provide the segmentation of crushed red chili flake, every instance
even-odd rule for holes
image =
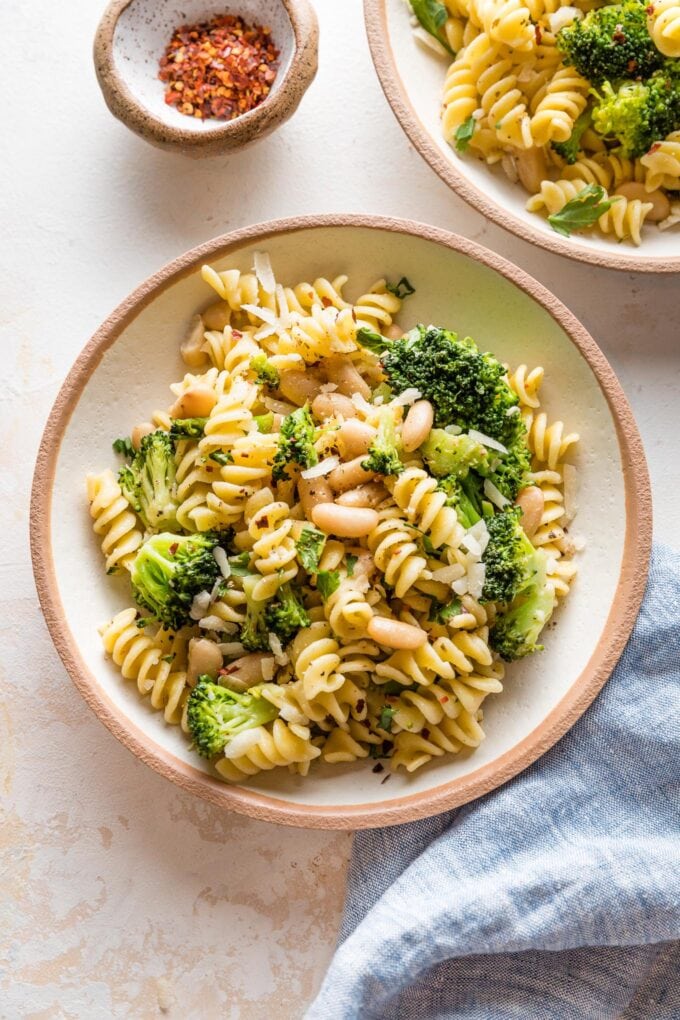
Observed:
[[[178,543],[174,543],[169,546],[169,550],[170,554],[174,556],[178,550],[179,546],[179,544]]]
[[[221,15],[204,22],[177,27],[160,62],[159,79],[168,84],[164,101],[185,115],[201,119],[231,120],[253,109],[266,99],[276,76],[279,53],[272,40],[270,28],[259,25],[248,25],[239,15]]]
[[[536,24],[534,26],[536,46],[540,46],[542,42],[542,31],[540,25]]]

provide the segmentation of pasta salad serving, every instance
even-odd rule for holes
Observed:
[[[406,278],[393,285],[382,280],[352,303],[344,295],[346,276],[289,286],[277,284],[268,255],[255,254],[255,272],[201,270],[219,299],[194,319],[180,351],[188,372],[172,388],[174,402],[112,444],[124,463],[87,478],[89,506],[108,572],[129,579],[132,602],[101,629],[104,651],[168,723],[181,725],[196,752],[211,761],[222,779],[234,781],[284,765],[304,776],[315,759],[333,764],[365,759],[373,770],[415,770],[432,759],[472,751],[484,739],[482,702],[503,689],[504,664],[541,650],[541,634],[575,575],[576,542],[566,533],[574,506],[575,467],[566,461],[579,438],[540,409],[543,368],[509,368],[446,325],[417,325],[405,332],[396,320],[413,288]]]
[[[623,0],[619,4],[600,0],[441,0],[409,0],[417,38],[451,61],[445,78],[442,111],[443,136],[459,154],[468,154],[500,168],[529,193],[526,209],[546,216],[552,228],[565,237],[583,230],[637,245],[643,240],[643,225],[652,224],[664,231],[680,222],[680,0]]]

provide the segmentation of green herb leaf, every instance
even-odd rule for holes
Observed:
[[[271,363],[264,352],[254,356],[250,362],[250,367],[256,377],[256,381],[259,385],[275,388],[279,385],[280,378],[278,370]]]
[[[221,465],[226,465],[233,462],[233,457],[228,452],[218,451],[214,451],[208,455],[210,456],[207,458]]]
[[[391,732],[393,717],[395,713],[395,708],[386,704],[381,711],[379,719],[379,724],[380,728],[388,732]]]
[[[171,653],[169,654],[161,657],[161,661],[168,663],[172,663],[175,657],[175,653]]]
[[[358,560],[357,556],[351,554],[347,554],[346,558],[347,576],[350,578],[354,576],[354,569],[356,564]]]
[[[297,553],[302,566],[310,573],[314,573],[317,571],[321,555],[325,546],[326,538],[325,534],[313,528],[306,527],[301,530],[300,536],[296,542]]]
[[[410,0],[414,14],[424,29],[431,35],[450,53],[455,56],[455,52],[452,49],[445,34],[444,27],[449,15],[445,5],[437,0]]]
[[[135,455],[135,451],[130,438],[128,437],[116,439],[112,444],[114,452],[125,457],[128,460],[132,460]]]
[[[607,199],[603,186],[591,184],[585,187],[558,212],[548,217],[548,221],[554,230],[565,237],[569,237],[572,231],[581,229],[593,225],[602,214],[606,212],[617,198]]]
[[[171,439],[180,439],[189,438],[196,439],[201,438],[204,434],[204,428],[208,418],[202,417],[185,419],[174,419],[171,424],[170,435]]]
[[[362,327],[357,331],[356,340],[361,346],[378,356],[391,347],[393,342],[380,334],[366,327]]]
[[[229,557],[228,561],[231,569],[231,574],[236,577],[243,577],[250,574],[249,564],[250,554],[247,550],[236,556]]]
[[[399,695],[405,691],[411,690],[417,688],[417,683],[403,685],[397,681],[391,680],[379,685],[379,690],[386,695]]]
[[[458,127],[455,133],[456,147],[457,152],[465,153],[473,136],[476,124],[475,118],[472,115]]]
[[[317,575],[317,587],[324,601],[326,601],[338,588],[340,584],[340,574],[338,570],[332,571],[320,571]]]
[[[402,277],[397,284],[386,283],[386,290],[398,298],[402,300],[414,294],[416,291],[409,281],[406,277]]]

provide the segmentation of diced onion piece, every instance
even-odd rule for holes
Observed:
[[[229,759],[234,759],[243,756],[252,747],[258,743],[262,736],[263,732],[263,727],[259,726],[244,731],[233,737],[226,746],[224,750],[224,756]]]
[[[423,28],[420,25],[412,29],[415,38],[424,46],[439,55],[445,57],[450,57],[449,53],[442,44]]]
[[[276,282],[268,253],[256,251],[254,254],[254,268],[255,274],[265,293],[272,294],[276,291]]]
[[[246,650],[240,642],[228,642],[224,643],[219,643],[218,646],[223,655],[224,656],[230,658],[237,658],[245,654]]]
[[[206,590],[198,593],[194,598],[189,613],[192,620],[199,620],[204,616],[210,605],[211,601],[211,593]]]
[[[467,533],[467,535],[471,535],[475,538],[479,545],[482,556],[489,542],[489,531],[485,520],[481,518]]]
[[[394,397],[391,403],[396,406],[406,406],[413,403],[422,398],[422,392],[415,387],[411,387],[406,389],[400,394]]]
[[[475,537],[468,531],[461,541],[461,545],[465,547],[470,555],[470,556],[473,561],[481,558],[482,551],[479,543]]]
[[[501,509],[503,509],[510,502],[489,479],[485,479],[483,488],[486,496],[494,505]]]
[[[564,507],[565,513],[563,519],[564,524],[570,523],[575,517],[578,511],[577,498],[577,472],[575,467],[570,464],[563,464],[563,470],[564,492]]]
[[[269,645],[274,657],[275,662],[279,665],[287,665],[290,660],[283,650],[283,647],[279,638],[275,633],[269,631],[268,636]]]
[[[464,568],[459,564],[453,564],[438,569],[432,572],[432,579],[446,584],[450,584],[464,576],[465,572]]]
[[[468,590],[468,579],[467,574],[461,578],[453,582],[451,586],[453,591],[458,595],[462,595],[467,594]]]
[[[584,17],[584,12],[576,7],[568,6],[564,6],[552,13],[547,14],[546,19],[552,34],[556,34],[563,28]]]
[[[263,682],[271,682],[274,676],[276,663],[273,657],[266,656],[261,659],[260,664],[262,675]]]
[[[326,458],[317,464],[305,469],[301,473],[301,477],[305,479],[311,479],[329,474],[332,471],[341,464],[338,455],[334,455]]]
[[[471,565],[468,571],[468,593],[478,600],[481,596],[485,580],[485,567],[484,563],[480,562]]]
[[[508,449],[503,444],[481,432],[470,428],[468,434],[471,439],[491,449],[493,449],[503,454],[508,454]]]
[[[209,615],[201,618],[198,622],[199,627],[205,630],[209,630],[221,633],[235,633],[238,629],[236,624],[227,622],[215,615]]]
[[[275,313],[272,309],[263,308],[257,305],[249,304],[242,304],[241,309],[259,318],[264,322],[271,326],[275,327],[277,324],[277,318]]]
[[[447,434],[454,435],[458,435],[462,433],[462,429],[459,425],[452,424],[445,426],[444,430]]]
[[[231,568],[225,551],[221,546],[216,546],[213,550],[213,555],[216,562],[224,579],[228,579],[231,575]]]

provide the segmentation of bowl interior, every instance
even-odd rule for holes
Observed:
[[[491,167],[470,155],[463,157],[444,141],[441,131],[440,114],[444,81],[450,58],[440,57],[417,40],[413,34],[409,10],[403,0],[369,0],[366,7],[373,13],[370,22],[374,53],[384,54],[385,67],[380,69],[385,85],[385,74],[394,79],[394,86],[404,94],[406,107],[403,113],[395,107],[395,111],[426,160],[443,162],[444,170],[452,171],[475,191],[477,198],[491,202],[506,218],[501,224],[524,238],[581,258],[607,265],[616,261],[621,269],[629,263],[631,269],[649,268],[653,262],[666,263],[680,256],[680,227],[661,232],[653,226],[643,227],[643,243],[638,249],[628,242],[619,243],[595,235],[560,238],[541,215],[527,212],[525,205],[528,196],[521,185],[510,182],[499,165]],[[467,199],[476,204],[474,194]],[[506,222],[509,214],[515,224]],[[380,15],[384,15],[385,33]]]
[[[444,324],[472,337],[510,363],[542,364],[546,370],[544,401],[549,414],[580,433],[578,514],[571,529],[585,538],[586,546],[579,559],[580,576],[566,605],[558,612],[558,625],[546,635],[546,651],[509,668],[504,693],[484,701],[486,740],[473,755],[435,761],[412,775],[396,774],[384,786],[367,763],[316,768],[304,780],[280,769],[255,777],[248,787],[283,803],[344,808],[426,794],[492,764],[534,733],[577,681],[601,641],[611,637],[605,626],[617,589],[625,545],[627,512],[623,461],[612,410],[590,366],[564,330],[538,302],[495,270],[435,240],[375,227],[328,225],[296,228],[237,245],[228,253],[208,257],[217,268],[251,269],[255,249],[269,251],[278,281],[289,283],[346,273],[351,277],[347,292],[354,298],[378,278],[407,276],[417,291],[405,304],[400,322],[407,326],[420,321]],[[124,581],[105,577],[100,549],[91,529],[85,494],[85,474],[116,465],[110,442],[170,400],[169,383],[184,375],[177,349],[191,315],[211,302],[213,295],[200,278],[201,256],[186,271],[152,292],[145,306],[133,309],[131,320],[98,362],[96,351],[81,371],[87,378],[58,447],[50,521],[56,583],[66,625],[79,651],[98,699],[110,704],[143,734],[144,744],[152,750],[161,748],[194,777],[208,776],[209,767],[193,756],[181,731],[165,724],[103,655],[97,628],[132,601]]]
[[[240,14],[248,24],[261,24],[271,29],[273,42],[280,52],[277,74],[271,89],[270,97],[280,88],[293,58],[295,46],[294,30],[284,4],[277,0],[242,0],[236,5],[216,0],[133,0],[119,15],[114,34],[112,51],[115,68],[133,96],[154,117],[166,125],[199,134],[223,129],[228,122],[217,120],[202,120],[179,113],[175,107],[167,105],[164,100],[165,84],[158,79],[159,63],[175,29],[181,25],[197,23],[225,13]]]

